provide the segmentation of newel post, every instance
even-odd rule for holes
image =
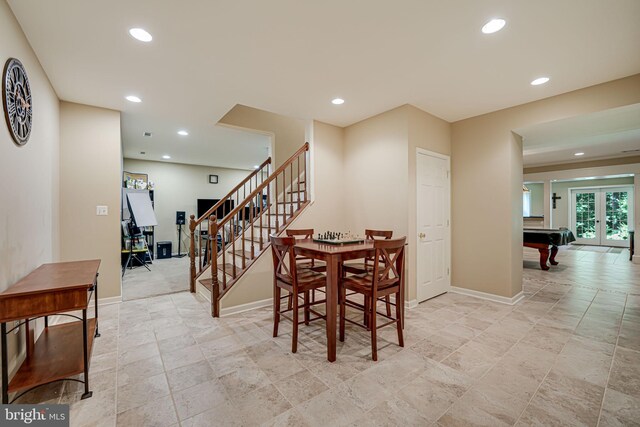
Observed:
[[[211,312],[213,317],[219,317],[220,315],[219,293],[220,293],[218,277],[218,268],[217,264],[218,252],[217,243],[218,225],[216,215],[211,215],[209,218],[209,241],[210,249],[209,253],[211,266],[212,288],[211,299]],[[224,229],[221,236],[224,240]]]
[[[190,247],[189,251],[190,261],[190,292],[195,294],[195,284],[196,276],[195,253],[195,232],[196,226],[195,215],[191,213],[189,227],[190,231]]]

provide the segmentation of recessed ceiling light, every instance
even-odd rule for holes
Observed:
[[[141,98],[138,97],[133,95],[130,95],[125,97],[128,101],[136,103],[140,103],[142,101]]]
[[[331,101],[334,105],[340,105],[345,103],[344,99],[340,98],[336,98]]]
[[[190,134],[185,130],[181,130],[177,132],[179,135],[183,136],[187,136]]]
[[[165,159],[169,159],[172,157],[168,155],[163,155],[162,158]]]
[[[547,83],[550,79],[547,77],[539,77],[541,78],[537,78],[531,82],[531,85],[538,86],[536,85],[541,85]]]
[[[504,19],[496,18],[497,19],[492,19],[485,24],[482,28],[482,32],[485,34],[489,34],[494,33],[499,31],[505,26],[506,22]]]
[[[573,156],[581,156],[585,154],[584,152],[578,152],[573,154],[575,155]]]
[[[152,41],[152,36],[146,30],[139,28],[131,28],[129,31],[130,35],[136,39],[143,42],[148,42]]]
[[[258,169],[260,167],[258,165],[254,165],[254,169]]]

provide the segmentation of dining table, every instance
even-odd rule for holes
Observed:
[[[326,324],[327,346],[327,360],[333,363],[336,359],[336,341],[337,325],[338,303],[338,289],[340,276],[341,266],[344,261],[364,258],[370,256],[375,256],[374,240],[367,240],[357,243],[348,243],[339,245],[316,242],[312,239],[302,239],[297,241],[294,247],[296,255],[306,256],[305,257],[326,262]]]

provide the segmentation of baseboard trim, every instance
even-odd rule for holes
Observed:
[[[99,306],[115,304],[123,302],[122,301],[122,296],[118,296],[114,297],[98,298],[98,304]]]
[[[416,308],[418,306],[418,302],[417,299],[413,299],[415,300],[411,300],[405,301],[405,308],[410,309]]]
[[[524,294],[522,291],[510,298],[492,294],[474,290],[452,286],[450,288],[451,292],[474,297],[491,301],[509,305],[514,305],[524,298]]]
[[[269,298],[261,300],[230,307],[221,308],[220,312],[221,318],[227,315],[236,314],[256,309],[262,308],[273,305],[273,298]]]
[[[115,296],[117,297],[112,297],[98,298],[98,305],[101,306],[109,305],[113,304],[117,304],[122,302],[122,296]],[[94,303],[95,299],[92,297],[90,300],[89,306],[91,307]]]

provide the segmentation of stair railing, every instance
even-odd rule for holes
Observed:
[[[212,236],[209,232],[209,226],[207,222],[212,215],[217,212],[222,211],[223,217],[229,214],[230,210],[229,206],[233,203],[234,208],[240,202],[246,199],[248,192],[249,194],[268,177],[272,161],[270,156],[257,168],[253,171],[199,218],[195,219],[195,215],[190,215],[190,267],[191,273],[190,288],[190,292],[195,292],[195,280],[206,271],[209,266],[206,262],[203,262],[203,251],[207,254],[208,236]],[[195,278],[193,274],[194,267],[196,272]],[[195,258],[192,254],[196,254]]]
[[[242,201],[221,219],[217,218],[214,210],[208,220],[209,236],[215,236],[207,239],[206,255],[203,265],[211,268],[212,291],[211,300],[213,317],[219,317],[219,300],[224,295],[246,270],[269,245],[268,236],[283,230],[294,217],[309,203],[307,188],[307,155],[310,145],[306,143],[284,163],[265,179]],[[190,226],[192,237],[190,252],[191,258],[191,286],[195,289],[195,281],[199,275],[194,264],[196,257],[194,239],[194,233],[197,222],[192,215]],[[221,281],[217,276],[221,265]],[[231,254],[226,253],[231,248]]]

